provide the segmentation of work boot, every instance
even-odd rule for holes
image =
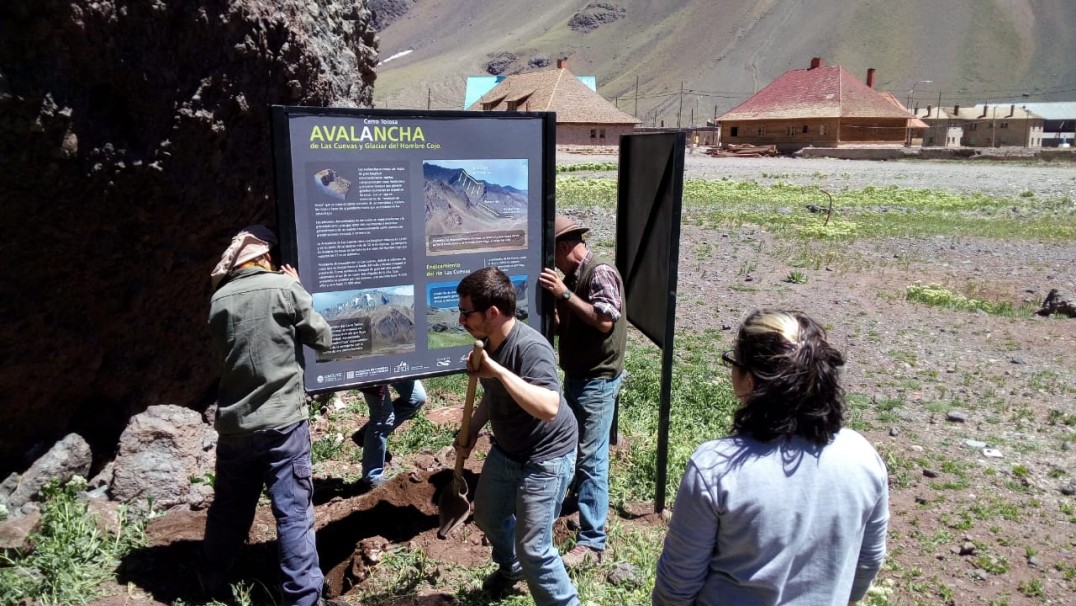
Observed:
[[[602,558],[602,551],[595,550],[584,545],[577,545],[568,552],[562,555],[562,560],[566,569],[572,569],[584,565],[588,565],[600,563]]]
[[[499,568],[485,577],[482,583],[482,590],[487,593],[494,599],[499,599],[507,593],[515,586],[517,582],[523,579],[523,574],[521,569],[512,573]]]

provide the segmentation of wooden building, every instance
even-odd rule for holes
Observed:
[[[604,146],[618,146],[620,134],[631,134],[640,121],[632,116],[621,111],[583,83],[567,69],[567,60],[557,60],[557,68],[510,75],[466,109],[474,111],[556,111],[556,141],[557,145]]]
[[[840,66],[827,67],[821,58],[812,58],[809,68],[790,70],[741,104],[718,118],[722,135],[722,144],[774,145],[783,152],[794,151],[808,146],[829,147],[875,145],[902,146],[907,143],[910,128],[925,127],[895,99],[874,90],[874,69],[868,70],[866,84]]]

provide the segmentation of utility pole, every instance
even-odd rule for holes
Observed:
[[[679,129],[681,126],[682,109],[683,101],[683,94],[684,84],[682,80],[680,91],[679,106],[677,118],[677,128]]]
[[[430,88],[428,88],[427,111],[431,110],[432,93]]]
[[[634,110],[633,114],[635,118],[638,118],[638,93],[639,79],[637,75],[635,83],[635,93]]]
[[[996,132],[997,128],[996,121],[996,112],[997,106],[995,103],[993,110],[991,124],[991,147],[995,147],[996,139]]]
[[[947,140],[948,126],[948,119],[945,124],[944,131],[936,133],[935,142],[936,147],[939,145],[944,146],[943,142]],[[937,107],[937,119],[938,117],[937,125],[940,130],[941,127],[941,122],[940,118],[942,98],[942,93],[939,89]]]

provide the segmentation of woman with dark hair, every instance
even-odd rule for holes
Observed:
[[[657,572],[652,602],[656,606],[701,605],[836,605],[860,601],[884,560],[888,517],[887,471],[880,457],[865,437],[843,426],[845,407],[838,372],[844,357],[827,342],[823,327],[799,312],[760,310],[751,313],[740,328],[734,350],[721,356],[730,369],[734,394],[743,404],[734,416],[732,436],[702,444],[690,459],[678,493]]]

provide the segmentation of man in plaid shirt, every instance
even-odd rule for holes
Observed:
[[[563,556],[565,567],[572,568],[588,562],[600,561],[607,539],[605,527],[609,503],[608,477],[610,433],[616,398],[621,384],[626,336],[625,306],[621,276],[612,264],[596,257],[589,249],[583,238],[588,229],[559,214],[555,221],[555,265],[564,275],[563,281],[554,269],[545,268],[538,282],[556,298],[560,366],[565,372],[564,386],[565,398],[575,415],[579,426],[579,443],[574,491],[578,498],[580,528],[573,548]]]

